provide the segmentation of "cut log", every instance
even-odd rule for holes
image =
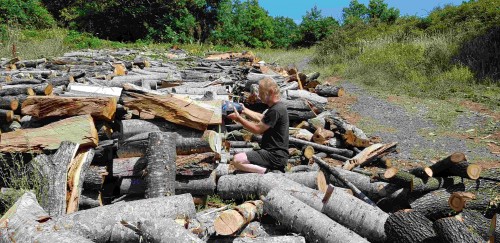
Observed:
[[[223,199],[236,199],[234,200],[255,198],[258,194],[259,188],[259,181],[262,175],[254,173],[250,173],[246,174],[230,175],[221,176],[217,183],[217,194]]]
[[[350,189],[353,191],[354,195],[363,201],[375,207],[376,207],[376,204],[370,199],[360,190],[353,184],[344,177],[337,171],[341,169],[331,167],[325,162],[317,156],[313,156],[314,161],[321,167],[326,170],[335,177],[343,183]]]
[[[38,205],[35,196],[31,193],[26,193],[18,202],[17,207],[12,207],[11,212],[6,214],[0,221],[0,225],[8,225],[8,227],[1,227],[2,237],[5,232],[9,232],[8,236],[13,236],[17,238],[16,242],[34,242],[36,238],[48,234],[56,234],[60,235],[69,234],[87,238],[93,242],[107,242],[115,240],[121,242],[133,241],[137,242],[137,236],[133,231],[132,234],[126,234],[129,229],[123,227],[119,228],[112,228],[121,220],[125,220],[130,222],[139,221],[150,219],[186,217],[191,218],[195,216],[195,209],[191,195],[187,194],[149,199],[139,200],[126,203],[122,202],[111,205],[90,209],[54,218],[50,218],[46,213],[40,213],[41,209]],[[22,228],[11,223],[16,222],[20,217],[37,219],[38,221],[34,223],[24,224]],[[73,237],[73,242],[78,241],[79,237]],[[60,242],[58,241],[46,241],[49,242]],[[135,238],[124,238],[131,236]],[[5,242],[11,242],[10,238],[9,240]]]
[[[326,85],[318,85],[315,87],[315,91],[318,95],[328,97],[342,97],[344,94],[345,96],[345,91],[343,87],[334,86]]]
[[[171,95],[161,96],[157,96],[134,94],[130,93],[131,99],[126,99],[123,104],[128,108],[146,112],[162,118],[168,121],[200,130],[206,130],[211,120],[214,113],[213,111],[202,107],[187,100],[176,98]]]
[[[347,193],[341,188],[335,187],[329,196],[319,192],[302,188],[300,190],[290,189],[281,189],[284,191],[320,212],[324,213],[335,221],[341,224],[347,228],[366,238],[371,241],[380,242],[384,242],[386,238],[384,228],[384,224],[389,215],[375,207],[373,207],[363,202],[352,195]]]
[[[35,95],[35,93],[31,87],[24,86],[22,87],[14,86],[16,87],[10,87],[7,89],[6,90],[3,86],[0,90],[0,96],[9,96],[28,95]]]
[[[416,192],[421,193],[436,190],[442,188],[444,188],[463,183],[463,179],[460,177],[430,177],[426,179],[419,178],[417,177],[413,177],[412,179],[410,188],[412,192]]]
[[[9,123],[13,121],[14,117],[14,112],[11,110],[6,110],[0,109],[0,121],[3,123]]]
[[[483,242],[483,240],[480,236],[468,229],[466,225],[458,219],[454,217],[450,217],[444,218],[438,220],[434,222],[434,228],[440,238],[444,242],[457,243],[468,242]]]
[[[18,69],[25,68],[36,68],[37,66],[37,65],[45,63],[47,60],[44,58],[40,58],[42,59],[26,60],[22,60],[15,63],[15,64]]]
[[[476,164],[470,164],[470,163],[466,161],[461,161],[463,162],[456,163],[452,165],[445,170],[439,173],[438,176],[459,176],[461,177],[470,179],[475,180],[479,178],[482,170],[481,166]]]
[[[286,93],[288,99],[304,99],[310,102],[316,107],[321,107],[325,105],[328,101],[327,98],[323,97],[305,90],[287,90]]]
[[[67,194],[66,213],[68,214],[73,213],[79,210],[79,202],[82,191],[85,178],[88,169],[93,158],[94,152],[92,148],[88,148],[90,149],[85,149],[76,154],[75,158],[72,160],[68,166],[68,171],[67,186],[68,190]]]
[[[451,194],[449,201],[451,204],[450,209],[452,205],[454,209],[458,211],[462,211],[464,209],[476,210],[481,212],[485,214],[486,216],[490,217],[496,213],[500,213],[500,198],[497,193],[494,197],[490,197],[492,196],[482,193],[476,193],[471,195],[462,193]]]
[[[496,243],[500,242],[500,224],[496,224],[494,231],[491,224],[491,220],[483,216],[480,212],[471,210],[464,210],[463,212],[455,217],[464,223],[467,227],[467,228],[471,229],[479,235],[486,241],[490,240],[491,243],[494,242]],[[491,241],[490,237],[494,237],[493,241]],[[497,215],[493,217],[499,217]]]
[[[296,138],[299,139],[301,139],[307,141],[311,141],[314,135],[314,134],[309,131],[306,129],[299,129],[299,130],[289,135],[291,135]]]
[[[84,237],[68,231],[46,231],[38,230],[37,225],[43,224],[46,219],[50,221],[51,217],[46,213],[38,203],[35,195],[31,192],[27,192],[16,201],[16,202],[2,218],[0,218],[0,242],[4,243],[15,242],[55,242],[72,243],[76,242],[89,243],[93,242],[93,241]]]
[[[19,103],[18,99],[14,96],[7,96],[3,97],[0,97],[0,109],[11,110],[13,110],[14,111],[18,109]]]
[[[388,242],[414,243],[421,242],[440,242],[437,235],[433,228],[433,223],[428,219],[420,213],[415,211],[399,211],[395,213],[390,215],[386,222],[384,226],[386,234],[388,238]]]
[[[464,154],[459,152],[455,152],[449,156],[435,163],[431,166],[430,167],[432,170],[434,175],[438,175],[441,172],[445,170],[454,164],[456,164],[466,160],[466,158]]]
[[[410,173],[417,177],[423,178],[424,179],[429,177],[433,177],[433,172],[431,168],[429,167],[417,167],[410,169],[409,172]]]
[[[309,188],[316,189],[318,189],[319,185],[318,184],[318,178],[320,178],[322,174],[320,171],[314,171],[310,172],[305,172],[289,173],[285,173],[283,176],[286,178],[296,182]]]
[[[80,98],[74,97],[63,97],[51,96],[49,97],[37,96],[29,97],[22,103],[22,115],[30,115],[37,118],[85,115],[88,114],[97,119],[101,119],[109,121],[113,120],[115,115],[117,102],[115,98],[90,98],[84,97]]]
[[[476,195],[470,192],[465,192],[461,191],[459,192],[453,192],[449,197],[448,201],[449,207],[455,211],[460,212],[462,211],[465,206],[466,202],[471,200],[476,199]]]
[[[272,189],[263,200],[264,202],[264,211],[283,224],[292,229],[296,232],[304,235],[308,241],[315,242],[368,242],[368,241],[355,233],[334,221],[327,216],[321,213],[285,192],[278,189]]]
[[[175,184],[176,166],[175,162],[176,158],[175,143],[176,135],[169,133],[153,132],[149,134],[149,138],[148,147],[146,153],[147,166],[145,180],[147,184],[147,189],[145,193],[146,198],[150,198],[157,197],[175,195]]]
[[[334,136],[334,134],[332,131],[319,127],[321,128],[316,129],[316,130],[312,138],[315,143],[321,144],[323,145],[328,144],[328,140]]]
[[[188,220],[190,222],[184,222],[184,225],[188,224],[188,229],[194,234],[198,236],[201,240],[207,241],[211,236],[215,234],[214,222],[215,220],[221,212],[229,208],[227,205],[219,208],[210,208],[196,213],[196,218]]]
[[[306,145],[313,147],[316,151],[321,151],[332,154],[336,154],[348,157],[352,157],[354,153],[350,150],[346,149],[341,149],[329,147],[324,145],[320,145],[315,143],[306,141],[299,139],[291,137],[290,136],[289,141],[290,143],[297,144],[303,146],[308,146]]]
[[[158,131],[167,132],[174,132],[184,137],[201,137],[203,133],[197,130],[188,128],[171,123],[167,121],[151,120],[148,121],[136,119],[131,119],[129,120],[125,120],[119,121],[120,129],[120,139],[124,140],[136,135],[143,133]]]
[[[446,217],[452,216],[457,214],[457,212],[453,210],[449,207],[448,202],[450,196],[450,192],[445,189],[442,189],[430,192],[417,199],[410,204],[411,208],[432,220],[436,220],[441,218]]]
[[[98,135],[94,125],[93,118],[89,115],[84,116],[77,116],[54,122],[40,128],[26,129],[21,129],[13,132],[3,133],[0,142],[0,152],[22,152],[48,150],[52,150],[57,149],[62,141],[69,141],[80,144],[81,147],[93,147],[97,146],[98,140]]]
[[[217,234],[222,235],[232,235],[240,230],[246,225],[258,217],[262,216],[263,210],[263,202],[259,200],[254,201],[249,201],[242,204],[238,206],[233,209],[227,210],[223,212],[215,219],[214,224],[215,230]]]
[[[36,163],[35,165],[37,169],[47,183],[42,185],[41,190],[46,197],[47,198],[41,198],[42,205],[49,215],[53,217],[66,214],[67,206],[67,197],[68,167],[75,156],[80,145],[70,142],[63,141],[54,155],[50,156],[50,157],[43,154],[36,157],[35,159]]]
[[[414,180],[415,176],[406,171],[400,170],[399,169],[395,167],[391,167],[386,170],[383,176],[383,179],[387,180],[389,182],[404,188],[410,188],[413,180]]]
[[[269,236],[267,237],[258,237],[254,238],[250,237],[237,238],[232,241],[234,243],[304,243],[306,242],[304,237],[302,236]]]
[[[368,137],[366,136],[362,130],[338,117],[333,117],[332,120],[334,124],[337,128],[340,133],[341,133],[345,143],[355,147],[367,147],[370,145]]]
[[[122,220],[121,223],[123,226],[130,229],[140,236],[142,237],[136,239],[141,241],[141,239],[147,242],[156,243],[181,243],[188,242],[201,243],[205,241],[203,241],[180,225],[171,219],[163,219],[159,218],[161,219],[147,220],[138,222],[137,225],[133,225],[128,222]]]

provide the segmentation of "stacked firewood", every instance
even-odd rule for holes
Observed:
[[[172,50],[164,54],[168,61],[150,58],[146,54],[131,50],[110,51],[104,50],[66,53],[63,57],[36,60],[2,59],[0,63],[0,117],[1,121],[0,152],[4,155],[15,153],[38,154],[27,166],[42,178],[37,198],[33,192],[26,192],[0,220],[0,242],[75,242],[204,242],[208,241],[237,242],[477,242],[500,239],[500,227],[495,226],[496,215],[500,210],[500,178],[497,170],[484,170],[478,165],[468,162],[464,154],[458,152],[426,166],[407,168],[390,161],[387,156],[396,151],[397,143],[374,143],[357,127],[327,108],[330,97],[342,97],[346,92],[339,86],[318,84],[319,73],[304,74],[293,68],[286,69],[260,61],[251,52],[211,54],[203,58],[191,57],[181,50]],[[288,110],[290,121],[290,159],[285,173],[251,174],[235,172],[229,161],[235,153],[259,149],[260,136],[253,135],[224,117],[220,107],[223,100],[241,102],[253,110],[261,111],[265,109],[258,97],[258,81],[264,78],[273,78],[281,88],[281,97]],[[215,197],[235,202],[235,206],[210,207],[207,197]],[[2,183],[0,195],[15,190]],[[196,212],[196,205],[210,209]]]

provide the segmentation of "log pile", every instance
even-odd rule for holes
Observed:
[[[261,62],[250,52],[212,54],[202,58],[189,57],[183,50],[171,50],[166,55],[170,61],[157,60],[132,50],[89,50],[67,53],[59,58],[33,60],[5,59],[0,62],[0,152],[6,160],[1,169],[14,165],[12,153],[32,154],[34,158],[26,164],[27,169],[41,178],[34,192],[25,192],[0,220],[0,242],[139,242],[332,242],[461,242],[500,241],[500,227],[495,225],[500,208],[499,169],[485,170],[468,160],[463,153],[457,152],[427,166],[408,168],[388,161],[387,156],[396,151],[397,141],[386,143],[373,143],[361,129],[327,108],[330,97],[341,97],[346,94],[343,87],[318,83],[319,73],[304,74],[295,69],[286,69]],[[260,136],[253,135],[224,117],[221,108],[222,100],[237,101],[260,113],[265,109],[258,96],[258,82],[263,78],[273,78],[280,86],[282,102],[286,105],[290,120],[290,156],[285,173],[250,174],[235,172],[229,162],[236,153],[259,149]],[[231,200],[234,204],[211,209],[209,199]],[[1,181],[1,193],[18,190]],[[195,205],[208,210],[195,213]]]

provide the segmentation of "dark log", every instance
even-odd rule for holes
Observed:
[[[436,220],[445,217],[452,216],[458,213],[449,207],[448,202],[451,192],[445,189],[441,189],[426,194],[411,203],[411,208],[432,220]]]
[[[440,242],[437,235],[433,228],[433,223],[423,215],[421,213],[414,211],[400,211],[390,215],[386,222],[384,226],[386,234],[388,238],[388,242],[414,243],[419,242]]]
[[[460,177],[430,177],[426,179],[419,178],[417,177],[413,177],[412,179],[410,188],[412,192],[416,192],[421,193],[436,190],[442,188],[444,188],[463,183],[463,179]]]
[[[48,213],[46,213],[38,203],[35,195],[31,192],[26,192],[23,196],[22,195],[9,210],[0,220],[0,242],[4,243],[17,242],[57,242],[72,243],[76,242],[89,243],[93,241],[75,233],[67,231],[43,231],[38,228],[38,225],[42,224],[46,220],[52,221]]]
[[[434,176],[433,175],[433,172],[431,168],[429,167],[417,167],[410,169],[409,172],[410,173],[417,177],[423,178],[423,179]]]
[[[7,87],[9,86],[22,84],[27,85],[41,84],[42,82],[42,80],[30,78],[27,78],[23,79],[13,79],[3,84],[6,85],[2,87]]]
[[[332,154],[336,154],[344,156],[349,157],[349,158],[353,156],[353,152],[351,150],[334,148],[314,143],[291,137],[290,136],[289,141],[290,143],[297,144],[302,146],[306,145],[313,147],[316,151],[321,151]]]
[[[145,194],[146,198],[160,197],[165,196],[175,195],[175,184],[176,166],[175,162],[176,158],[175,143],[176,135],[169,133],[153,132],[149,134],[149,139],[148,146],[145,157],[146,156],[147,164],[145,180],[147,184],[147,188]]]
[[[248,201],[232,209],[227,210],[219,214],[219,216],[214,220],[214,225],[215,230],[218,235],[231,235],[242,229],[242,228],[255,219],[261,216],[263,212],[263,203],[260,199],[255,201]]]
[[[11,110],[15,111],[16,110],[18,109],[19,103],[19,102],[16,96],[7,96],[3,97],[0,97],[0,109]]]
[[[410,188],[411,184],[415,177],[414,175],[406,171],[400,170],[399,169],[395,167],[391,167],[386,170],[383,176],[383,179],[387,180],[389,182],[404,188]]]
[[[98,145],[95,149],[94,158],[92,162],[93,165],[110,165],[113,160],[117,145],[117,141],[113,140],[100,140],[99,144]]]
[[[89,115],[81,116],[72,117],[51,123],[43,127],[30,129],[21,129],[11,132],[2,134],[0,142],[0,152],[24,152],[31,151],[52,150],[57,149],[62,141],[69,141],[77,143],[84,147],[93,147],[97,146],[98,137],[92,117]]]
[[[26,60],[22,60],[15,63],[15,64],[18,69],[25,68],[35,68],[40,64],[42,64],[46,62],[47,60],[44,58],[40,58],[42,59]]]
[[[50,216],[54,217],[66,214],[67,205],[66,204],[67,183],[68,173],[68,166],[73,159],[78,149],[79,144],[63,141],[54,155],[50,156],[42,154],[35,158],[37,168],[46,182],[48,183],[43,185],[41,191],[46,193],[46,197],[41,199],[42,205]]]
[[[103,119],[109,121],[113,120],[116,112],[116,98],[88,98],[84,97],[80,98],[75,97],[41,96],[33,96],[27,98],[22,105],[22,114],[26,115],[30,115],[37,118],[83,115],[89,114],[98,119]]]
[[[471,194],[473,195],[465,194],[455,193],[451,195],[449,201],[454,210],[461,211],[464,209],[476,210],[481,212],[485,214],[486,216],[490,217],[495,214],[500,212],[500,198],[497,192],[493,197],[487,194],[479,193]]]
[[[483,240],[480,236],[473,232],[469,230],[467,226],[461,221],[454,217],[449,217],[447,218],[443,218],[438,220],[434,222],[434,228],[440,238],[444,242],[457,243],[468,242],[483,242]]]
[[[94,191],[84,190],[81,195],[79,201],[79,209],[88,209],[97,207],[102,206],[102,203],[100,201],[100,195],[99,191]]]
[[[22,87],[14,86],[16,87],[11,87],[7,89],[3,88],[4,89],[0,89],[0,96],[10,96],[27,95],[36,95],[31,87],[24,86]]]
[[[324,169],[326,170],[336,178],[346,185],[349,188],[353,191],[354,195],[363,201],[375,207],[376,207],[376,204],[370,199],[360,190],[353,184],[344,177],[343,178],[342,174],[337,171],[341,169],[331,167],[325,162],[317,156],[313,156],[314,161]]]
[[[14,117],[14,112],[11,110],[6,110],[0,109],[0,119],[1,123],[9,123],[13,121]]]
[[[139,221],[137,225],[133,225],[129,222],[123,221],[122,219],[121,223],[123,226],[132,230],[147,242],[156,243],[178,243],[191,242],[200,243],[205,241],[200,240],[199,238],[171,219],[163,219],[159,218],[159,219]],[[117,239],[111,239],[112,242]],[[137,236],[137,240],[141,241]]]
[[[433,175],[437,175],[441,172],[445,170],[454,164],[456,164],[466,160],[466,158],[464,154],[459,152],[456,152],[430,166],[433,172]]]
[[[85,190],[96,191],[100,190],[104,181],[105,176],[109,174],[108,173],[107,170],[105,166],[97,166],[91,165],[88,170],[84,181],[83,187]]]
[[[483,216],[480,212],[471,210],[463,210],[460,215],[454,216],[461,221],[470,229],[471,229],[479,235],[486,241],[490,240],[490,234],[491,230],[490,228],[491,220]],[[497,224],[495,229],[492,235],[494,238],[493,242],[497,243],[500,242],[500,224]],[[494,216],[498,218],[498,215]]]
[[[289,110],[288,110],[287,112],[289,117],[289,120],[292,121],[301,121],[306,120],[312,118],[316,116],[314,112],[310,111]]]
[[[315,87],[315,91],[318,95],[328,97],[342,97],[345,93],[345,89],[344,91],[343,87],[335,86],[323,85],[319,85]]]
[[[438,176],[458,176],[474,180],[478,179],[480,177],[481,171],[482,169],[480,165],[472,164],[466,161],[461,161],[463,162],[456,163],[452,165],[445,170],[439,173]]]
[[[321,213],[285,192],[278,189],[272,189],[263,200],[264,202],[264,211],[286,226],[289,227],[296,232],[304,235],[308,241],[315,242],[368,242],[368,241],[355,233],[334,221],[327,216]]]

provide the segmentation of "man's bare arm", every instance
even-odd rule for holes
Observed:
[[[237,120],[239,122],[243,125],[243,127],[254,134],[262,134],[270,127],[261,121],[258,123],[251,122],[240,116],[239,117]]]
[[[264,115],[260,113],[253,111],[245,107],[242,111],[242,114],[247,115],[245,116],[254,121],[260,122],[263,119]]]

